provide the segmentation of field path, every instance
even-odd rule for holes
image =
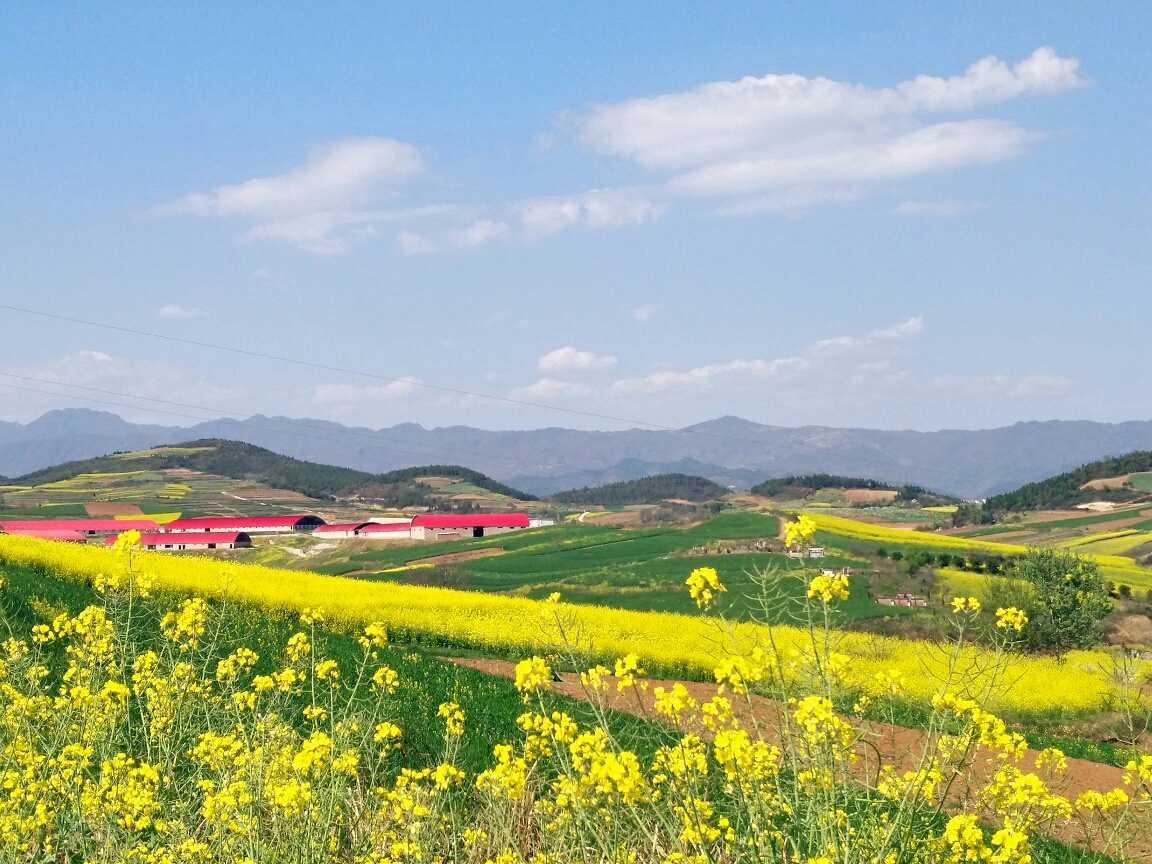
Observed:
[[[892,764],[902,771],[912,769],[929,742],[929,735],[922,730],[869,721],[860,724],[869,734],[868,745],[859,748],[858,774],[874,777],[881,764]],[[654,689],[659,686],[668,689],[680,682],[699,704],[717,696],[718,688],[716,684],[658,679],[643,679],[650,685],[643,692],[632,688],[622,693],[610,685],[604,699],[612,709],[659,722],[666,722],[654,709]],[[1083,791],[1107,791],[1122,787],[1124,770],[1104,764],[1068,757],[1068,770],[1054,780],[1052,791],[1074,801]],[[750,704],[742,697],[729,694],[736,717],[748,728],[751,720],[762,730],[775,730],[781,709],[780,703],[754,695]],[[1002,763],[992,757],[977,762],[967,777],[958,778],[948,797],[962,801],[988,782]],[[479,658],[446,658],[455,663],[489,674],[515,679],[515,664],[507,661]],[[562,673],[560,682],[553,683],[553,692],[588,702],[588,696],[575,673]],[[1145,834],[1128,849],[1135,860],[1152,861],[1152,837]],[[1073,821],[1057,834],[1059,840],[1074,843],[1083,838],[1081,826]],[[1024,771],[1032,770],[1040,751],[1028,749],[1017,765]],[[698,728],[693,730],[708,736],[708,731],[694,723]],[[614,684],[615,678],[606,675],[605,680]]]

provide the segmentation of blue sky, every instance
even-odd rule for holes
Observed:
[[[125,403],[110,408],[133,420],[179,424],[225,412],[317,417],[378,427],[404,421],[504,428],[626,426],[593,414],[678,426],[732,413],[763,423],[910,428],[984,427],[1031,419],[1152,419],[1151,292],[1148,6],[1135,3],[884,3],[664,4],[181,4],[4,4],[0,14],[0,303],[382,375],[393,381],[319,370],[1,310],[0,384],[0,419],[25,421],[52,407]],[[517,400],[504,402],[424,387],[432,385]]]

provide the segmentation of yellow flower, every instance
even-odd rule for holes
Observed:
[[[372,686],[374,690],[382,690],[391,695],[395,693],[399,685],[399,678],[397,672],[386,666],[380,666],[373,675],[372,680]]]
[[[552,672],[546,661],[538,656],[520,661],[515,668],[515,686],[523,695],[526,702],[529,694],[541,690],[550,690],[552,683]]]
[[[464,730],[465,716],[462,710],[458,704],[454,702],[448,702],[440,704],[437,714],[438,717],[445,720],[447,734],[454,737],[462,735]]]
[[[629,654],[615,661],[615,673],[618,679],[617,684],[617,690],[621,691],[636,684],[636,676],[643,676],[645,671],[641,666],[639,657],[635,654]],[[646,688],[646,682],[641,682],[642,689]]]
[[[699,608],[705,608],[710,605],[714,597],[714,592],[719,593],[726,592],[726,587],[720,582],[716,569],[709,567],[701,567],[693,570],[686,581],[691,597],[696,603]]]
[[[1012,607],[1008,608],[998,608],[996,613],[997,621],[996,626],[1003,629],[1013,629],[1020,632],[1029,619],[1022,610]]]
[[[962,598],[964,597],[957,597],[952,599],[952,612],[957,614],[966,612],[973,614],[979,613],[982,607],[980,601],[974,597]]]
[[[806,514],[801,514],[795,522],[790,522],[785,525],[785,540],[786,546],[791,547],[798,543],[807,543],[814,535],[817,528],[816,520]]]
[[[842,573],[833,575],[820,575],[813,578],[809,583],[807,597],[812,598],[818,596],[825,604],[830,603],[833,599],[844,600],[849,599],[848,583],[848,577]]]

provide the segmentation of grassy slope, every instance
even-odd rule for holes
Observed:
[[[526,500],[534,498],[469,469],[458,466],[426,466],[376,474],[289,458],[262,448],[240,442],[206,439],[154,450],[108,456],[70,462],[37,471],[16,479],[21,485],[35,486],[69,480],[83,474],[119,473],[137,470],[156,471],[168,468],[185,468],[239,480],[256,482],[275,488],[292,490],[316,499],[349,495],[367,486],[412,486],[415,478],[429,475],[455,477],[496,494]]]
[[[606,506],[621,506],[635,504],[660,502],[666,499],[679,499],[697,502],[719,499],[730,490],[706,478],[678,473],[668,473],[593,487],[588,487],[556,493],[549,497],[553,501],[572,504],[596,504]]]
[[[1095,500],[1125,501],[1140,496],[1142,490],[1134,489],[1101,490],[1081,488],[1089,481],[1120,476],[1136,472],[1152,472],[1152,451],[1136,451],[1123,456],[1107,458],[1081,466],[1071,471],[1035,483],[1027,484],[1014,491],[991,497],[984,504],[987,509],[1016,511],[1046,509],[1064,509],[1079,503]]]

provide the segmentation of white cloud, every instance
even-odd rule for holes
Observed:
[[[403,254],[408,255],[424,254],[429,253],[435,250],[435,246],[425,237],[419,234],[405,230],[401,230],[397,236],[398,247]]]
[[[1039,375],[1019,376],[992,375],[987,376],[939,376],[928,380],[925,385],[934,392],[978,398],[1024,398],[1065,394],[1074,389],[1074,380],[1063,377]]]
[[[1041,48],[1013,67],[991,56],[976,62],[961,76],[944,78],[922,75],[886,89],[793,74],[774,74],[705,84],[688,91],[594,106],[582,115],[567,117],[584,143],[600,153],[628,158],[647,168],[672,174],[667,183],[671,194],[693,196],[748,196],[799,189],[805,201],[819,200],[821,187],[847,187],[1007,159],[1019,154],[1040,136],[1001,119],[928,119],[933,114],[964,112],[1031,94],[1048,95],[1086,84],[1076,59],[1059,57],[1052,48]],[[770,197],[761,200],[760,207],[780,206]]]
[[[194,307],[190,308],[181,307],[176,305],[166,305],[157,311],[158,317],[169,319],[188,319],[199,318],[202,314],[200,310]]]
[[[537,365],[540,370],[548,372],[571,370],[591,370],[607,368],[617,363],[617,357],[609,355],[598,355],[592,352],[582,351],[570,346],[566,346],[554,350],[539,358]]]
[[[465,209],[450,205],[432,205],[394,210],[365,209],[366,205],[392,195],[403,184],[427,172],[425,161],[416,146],[388,138],[368,137],[330,142],[314,147],[305,163],[278,175],[266,176],[187,195],[156,207],[153,212],[160,215],[181,214],[198,216],[246,219],[254,223],[239,239],[283,241],[322,255],[343,252],[351,242],[373,236],[379,223],[436,218],[461,218]]]
[[[631,316],[636,322],[645,323],[652,320],[660,311],[658,307],[653,305],[645,305],[632,309]]]
[[[8,419],[32,419],[48,410],[56,408],[85,407],[117,413],[129,421],[172,425],[188,425],[203,419],[215,419],[221,412],[250,410],[252,394],[244,388],[220,385],[198,378],[179,367],[155,360],[140,360],[112,355],[99,350],[82,350],[40,363],[3,367],[0,371],[0,384],[11,385],[2,389],[5,415]]]
[[[394,186],[424,172],[426,163],[413,145],[387,138],[369,137],[330,142],[315,147],[304,164],[278,175],[256,178],[234,185],[220,186],[208,192],[190,194],[161,206],[165,211],[205,216],[251,216],[261,218],[302,215],[333,210],[343,210],[384,186]]]
[[[863,337],[844,336],[818,340],[796,355],[772,359],[739,359],[696,367],[685,371],[658,371],[645,376],[620,379],[611,385],[611,391],[620,394],[653,393],[677,389],[699,390],[725,386],[772,383],[779,385],[791,384],[804,380],[833,377],[887,374],[891,368],[887,358],[898,351],[897,344],[915,337],[924,331],[925,324],[921,317],[913,317],[891,327],[872,331]]]
[[[545,377],[527,386],[513,390],[510,398],[533,401],[540,400],[550,401],[567,397],[580,397],[589,395],[592,391],[590,387]]]
[[[507,223],[488,220],[479,220],[459,233],[459,243],[464,246],[471,247],[482,245],[490,241],[507,235],[511,228]]]
[[[940,200],[909,200],[901,202],[893,208],[894,212],[904,215],[928,217],[945,217],[964,214],[982,209],[984,205],[980,202],[948,199]]]
[[[322,405],[347,406],[368,403],[388,402],[409,395],[419,388],[419,379],[410,376],[381,385],[370,385],[366,386],[343,384],[322,385],[315,388],[313,395],[313,402]]]
[[[522,226],[528,235],[548,235],[572,226],[580,225],[589,228],[602,228],[641,224],[654,221],[663,213],[665,206],[634,190],[620,189],[598,189],[576,195],[526,200],[517,206]]]

